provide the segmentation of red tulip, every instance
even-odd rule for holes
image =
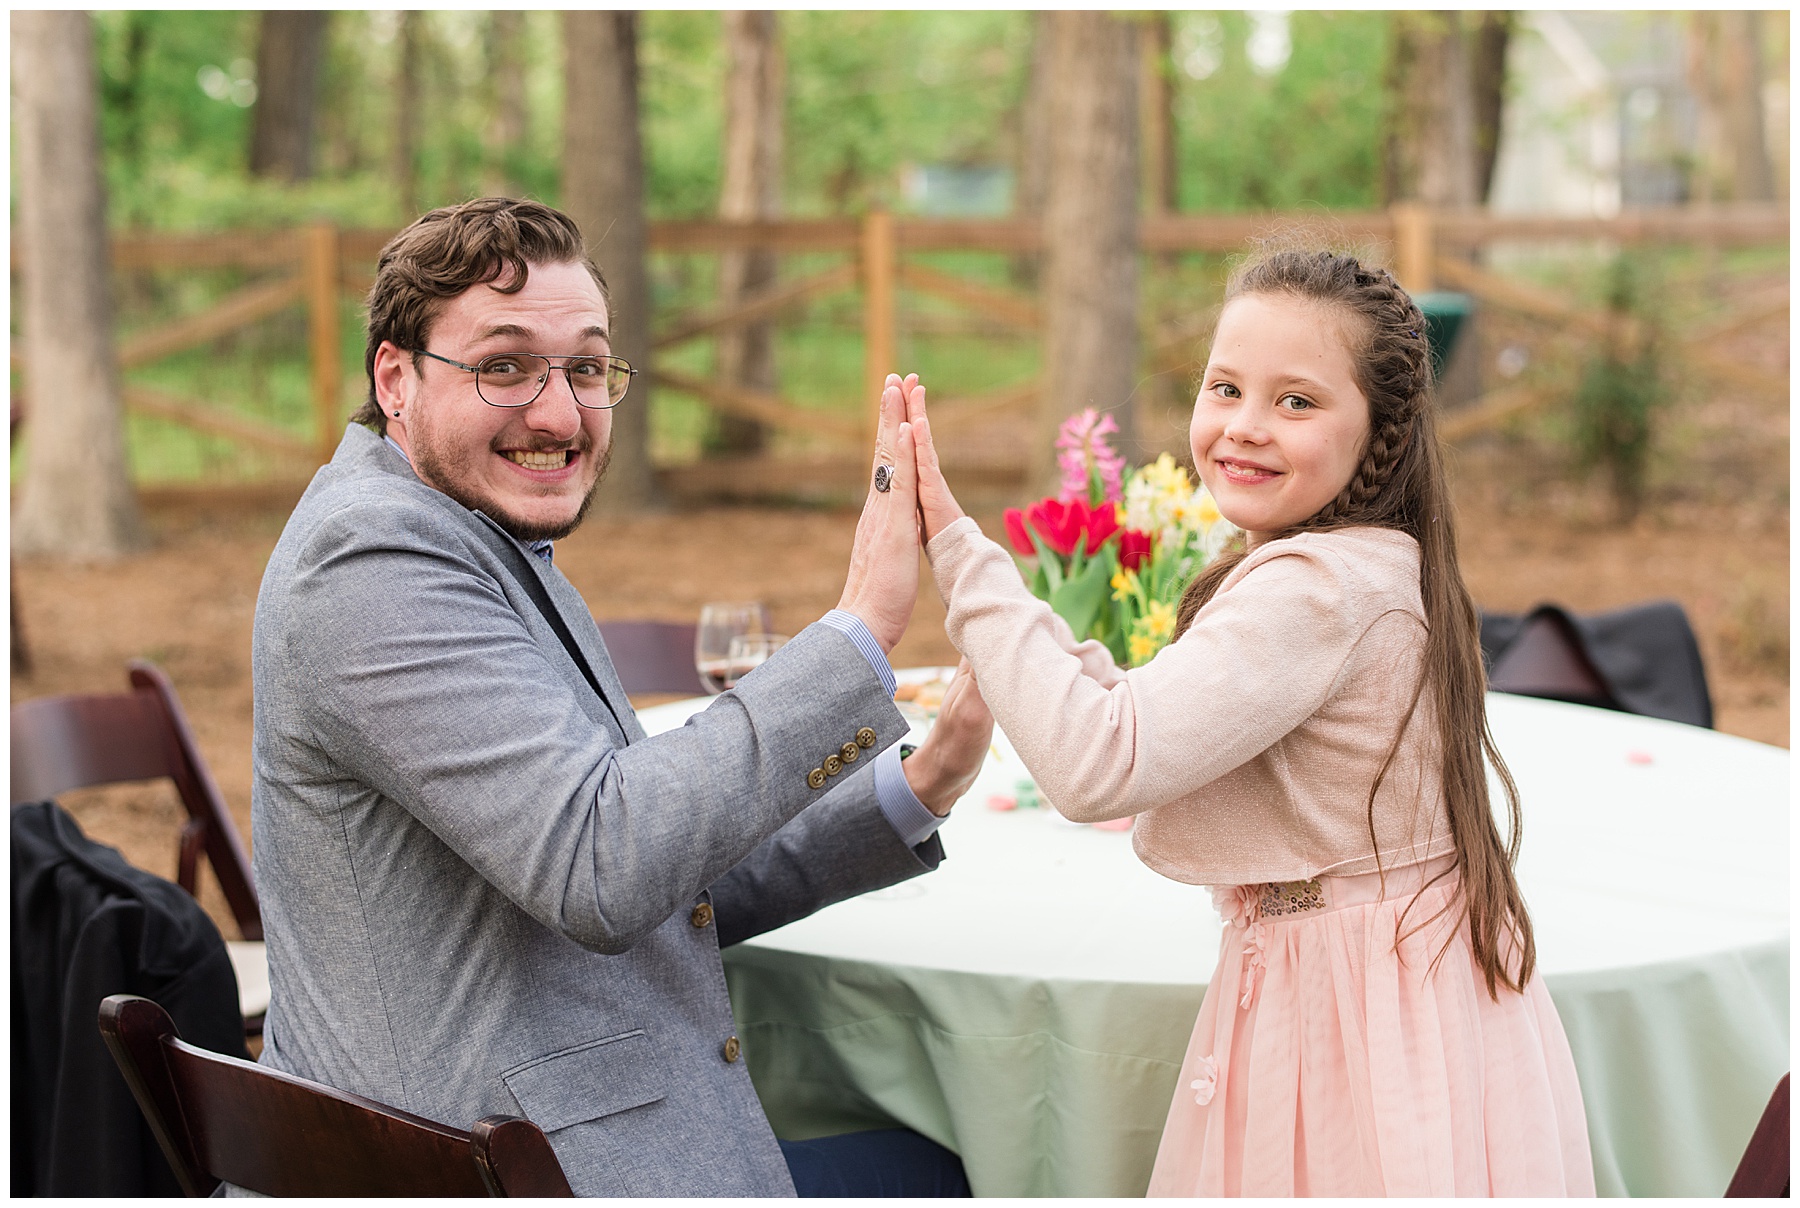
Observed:
[[[1004,510],[1004,522],[1008,536],[1014,548],[1021,556],[1030,557],[1036,555],[1037,550],[1026,529],[1024,512],[1016,508],[1009,508]]]
[[[1121,535],[1118,555],[1121,566],[1125,569],[1134,571],[1151,556],[1154,541],[1150,534],[1131,529],[1124,529]]]
[[[1092,556],[1107,539],[1120,530],[1115,507],[1111,502],[1102,502],[1098,507],[1090,508],[1083,499],[1071,502],[1071,509],[1080,508],[1085,514],[1080,522],[1087,532],[1086,554]]]
[[[1035,503],[1025,510],[1007,509],[1003,516],[1011,544],[1022,556],[1031,556],[1037,552],[1026,526],[1030,527],[1051,551],[1067,558],[1080,546],[1090,556],[1119,529],[1115,506],[1107,502],[1094,509],[1083,499],[1068,500],[1046,498]]]

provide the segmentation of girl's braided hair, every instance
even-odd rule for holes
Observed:
[[[1421,597],[1428,628],[1421,677],[1369,796],[1368,827],[1373,844],[1375,798],[1425,691],[1430,689],[1443,759],[1442,780],[1473,952],[1492,995],[1500,983],[1521,990],[1536,965],[1533,931],[1513,874],[1521,835],[1517,789],[1489,733],[1485,709],[1486,677],[1480,654],[1478,614],[1461,576],[1433,401],[1433,376],[1425,319],[1418,306],[1387,270],[1341,253],[1279,250],[1252,261],[1233,274],[1226,301],[1249,294],[1279,294],[1312,301],[1337,318],[1370,413],[1370,429],[1362,457],[1344,488],[1313,517],[1268,539],[1359,526],[1393,528],[1410,534],[1419,544]],[[1189,585],[1177,610],[1177,635],[1185,631],[1246,553],[1240,549],[1220,557]],[[1503,842],[1490,808],[1484,756],[1497,772],[1508,802],[1509,838]]]

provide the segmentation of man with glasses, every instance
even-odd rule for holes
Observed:
[[[384,248],[368,304],[368,400],[302,498],[268,564],[255,616],[253,847],[272,975],[263,1063],[462,1127],[493,1112],[526,1116],[546,1130],[577,1194],[601,1195],[967,1194],[959,1162],[948,1150],[904,1129],[778,1144],[761,1110],[735,1034],[718,949],[843,898],[930,870],[943,854],[935,826],[974,778],[992,723],[972,683],[951,691],[934,734],[902,765],[888,653],[904,631],[917,589],[916,476],[896,382],[884,399],[875,475],[840,604],[678,732],[645,738],[582,599],[554,566],[551,543],[578,526],[605,472],[614,407],[628,404],[633,368],[612,354],[604,283],[568,217],[534,202],[486,199],[427,213]]]

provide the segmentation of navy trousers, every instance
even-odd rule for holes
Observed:
[[[971,1192],[962,1163],[955,1153],[911,1130],[896,1128],[822,1137],[804,1141],[778,1141],[800,1198],[852,1197],[857,1198],[940,1198],[971,1197]]]

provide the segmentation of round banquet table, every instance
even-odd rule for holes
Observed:
[[[789,1140],[902,1123],[960,1152],[977,1195],[1139,1196],[1144,1192],[1185,1044],[1219,951],[1220,923],[1206,890],[1161,878],[1135,859],[1128,833],[1072,824],[1045,808],[997,812],[986,803],[1028,775],[999,733],[979,781],[942,829],[946,858],[934,873],[833,906],[725,952],[727,978],[751,1074],[776,1132]],[[1518,875],[1536,930],[1540,967],[1567,1032],[1583,1088],[1598,1189],[1602,1195],[1721,1195],[1777,1080],[1788,1068],[1788,751],[1694,727],[1586,707],[1498,694],[1489,696],[1490,726],[1520,788],[1525,821]],[[706,699],[648,708],[639,716],[650,733],[677,727]]]

